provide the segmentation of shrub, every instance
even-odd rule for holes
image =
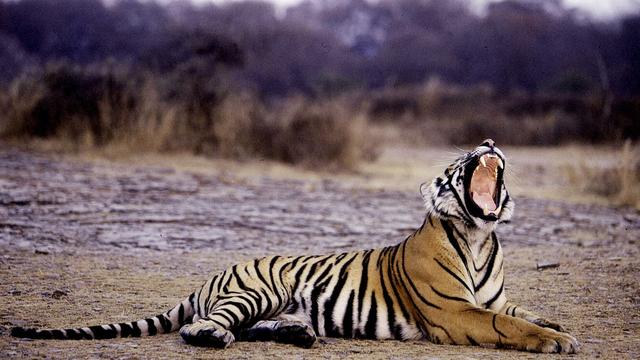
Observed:
[[[76,150],[87,146],[128,151],[184,151],[240,159],[255,157],[267,158],[294,164],[352,167],[362,160],[374,158],[371,137],[367,135],[366,118],[356,106],[345,100],[312,101],[302,98],[284,99],[281,104],[268,107],[258,98],[247,92],[234,92],[219,85],[221,75],[205,79],[199,72],[191,73],[180,70],[165,79],[157,80],[148,74],[137,74],[132,69],[101,66],[82,67],[57,64],[23,76],[12,84],[10,91],[0,93],[0,108],[6,115],[0,123],[0,136],[6,138],[54,138],[73,145]],[[179,86],[168,79],[179,81]]]
[[[364,113],[360,111],[345,98],[313,102],[297,98],[288,100],[277,114],[281,130],[278,135],[278,139],[273,148],[276,152],[274,156],[289,163],[312,165],[330,164],[341,167],[352,167],[359,161],[363,159],[374,159],[377,155],[374,148],[375,141],[366,125],[367,121]]]
[[[129,84],[113,69],[93,69],[63,64],[48,65],[44,71],[25,73],[11,85],[8,96],[9,109],[2,135],[12,137],[63,137],[76,143],[86,134],[98,145],[103,145],[113,140],[116,130],[122,127],[128,111],[137,106],[134,92],[129,89]],[[103,109],[111,109],[112,112],[104,116]]]
[[[585,163],[578,164],[567,168],[565,172],[570,183],[571,183],[583,192],[596,195],[604,198],[616,205],[633,206],[640,210],[640,146],[632,144],[630,140],[626,140],[618,155],[617,163],[612,166],[605,166],[589,165]]]

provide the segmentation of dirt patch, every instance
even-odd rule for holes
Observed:
[[[531,355],[518,352],[470,347],[440,346],[422,342],[370,341],[324,339],[310,351],[272,343],[239,343],[224,351],[198,349],[185,345],[176,333],[139,339],[121,339],[89,342],[29,341],[8,337],[10,326],[65,327],[132,320],[166,311],[215,272],[237,262],[268,254],[324,253],[382,246],[399,242],[422,222],[423,208],[418,192],[379,190],[324,180],[292,180],[180,171],[164,167],[73,161],[8,149],[0,150],[0,293],[0,357],[120,357],[179,358],[208,357],[225,358],[284,357],[339,358],[439,357],[520,358]],[[566,326],[583,343],[581,358],[639,358],[640,324],[640,245],[640,215],[631,210],[516,197],[517,208],[512,223],[498,229],[505,251],[506,286],[509,298]],[[560,262],[560,267],[542,271],[535,270],[537,261]]]

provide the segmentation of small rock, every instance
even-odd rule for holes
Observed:
[[[553,268],[556,268],[560,266],[560,263],[556,262],[537,262],[536,265],[536,269],[540,271],[541,270]]]
[[[587,338],[586,340],[585,338],[585,343],[593,343],[597,344],[604,343],[605,341],[601,339],[591,338]]]
[[[69,294],[65,291],[61,290],[56,290],[49,296],[54,299],[59,299],[63,297],[68,295]]]
[[[328,345],[333,344],[337,342],[337,340],[332,338],[321,338],[320,340],[319,338],[319,343],[324,345]]]
[[[46,255],[50,254],[49,253],[49,251],[43,248],[37,248],[34,250],[35,254]]]

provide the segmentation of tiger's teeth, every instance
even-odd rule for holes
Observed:
[[[487,206],[485,203],[483,210],[483,214],[486,216],[490,215],[489,214],[489,211]]]
[[[484,155],[480,157],[480,162],[482,163],[483,167],[484,167],[488,166],[486,164],[485,155]]]
[[[497,162],[498,160],[498,167],[500,168],[504,168],[504,165],[501,159],[498,156]]]

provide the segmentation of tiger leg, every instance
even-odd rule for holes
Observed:
[[[189,325],[183,326],[180,330],[180,334],[187,344],[198,346],[220,348],[227,348],[236,340],[231,330],[243,324],[252,320],[246,306],[239,301],[233,301],[233,298],[228,301],[214,307],[206,317],[200,318]]]
[[[180,334],[186,343],[192,345],[205,347],[226,348],[232,344],[235,340],[233,333],[220,324],[214,319],[209,316],[208,317],[200,319],[191,324],[183,326],[180,330]]]
[[[552,353],[575,353],[579,347],[577,340],[571,335],[535,325],[523,319],[493,312],[469,305],[458,310],[445,310],[434,312],[430,319],[431,323],[428,327],[430,331],[430,337],[440,339],[445,343],[464,344],[468,345],[491,344],[535,352]],[[434,324],[447,324],[437,326]]]
[[[311,326],[301,321],[295,320],[263,320],[258,322],[249,328],[242,329],[237,332],[237,341],[272,341],[294,345],[305,348],[310,348],[316,342],[316,335]]]
[[[520,307],[508,301],[500,310],[499,313],[512,316],[514,317],[521,318],[539,326],[546,328],[550,328],[562,332],[567,332],[562,326],[558,324],[548,320],[534,313]]]

